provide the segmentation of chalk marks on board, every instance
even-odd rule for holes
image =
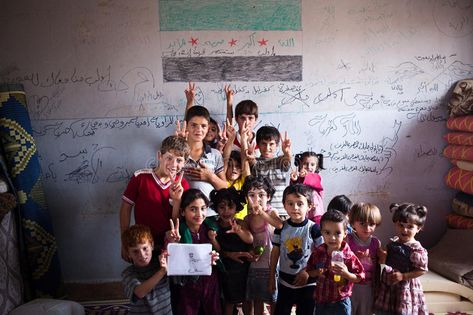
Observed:
[[[230,0],[183,0],[179,1],[171,0],[159,0],[160,30],[165,31],[200,30],[301,30],[301,0],[261,0],[257,1],[247,0],[234,1]]]
[[[266,56],[262,57],[252,56],[237,56],[233,57],[205,57],[183,58],[162,58],[163,62],[163,71],[164,81],[169,82],[178,82],[197,81],[201,82],[236,81],[258,81],[262,82],[271,81],[302,81],[302,56]]]
[[[432,10],[433,19],[438,30],[446,36],[459,38],[468,36],[473,33],[473,2],[470,0],[457,0],[453,1],[449,0],[436,0]]]

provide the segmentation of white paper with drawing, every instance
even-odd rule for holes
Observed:
[[[172,243],[168,245],[169,258],[168,256],[168,275],[210,275],[212,271],[211,258],[212,244],[177,244]]]

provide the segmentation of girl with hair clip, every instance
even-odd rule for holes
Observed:
[[[323,202],[323,192],[322,179],[318,172],[323,169],[323,155],[311,151],[307,151],[295,155],[294,164],[297,168],[297,170],[293,170],[290,175],[291,185],[298,183],[301,183],[309,186],[314,190],[313,199],[314,200],[312,208],[307,213],[307,218],[320,225],[320,219],[324,212],[325,212]]]
[[[216,210],[219,215],[218,223],[219,227],[219,231],[217,235],[217,240],[220,245],[223,267],[220,273],[220,281],[224,302],[224,314],[231,315],[235,306],[240,303],[244,302],[246,298],[246,285],[250,261],[253,257],[250,251],[252,249],[253,237],[246,222],[235,217],[236,213],[242,210],[244,199],[242,199],[239,192],[235,188],[231,187],[218,190],[213,190],[210,195],[211,206]]]
[[[392,220],[394,223],[397,236],[395,236],[387,246],[386,263],[381,275],[380,286],[375,302],[376,314],[400,314],[404,315],[413,314],[428,314],[426,303],[422,287],[418,277],[427,272],[428,257],[426,249],[415,239],[416,234],[422,230],[426,219],[427,211],[426,207],[410,203],[404,203],[402,204],[391,204],[390,209],[393,214]],[[384,260],[380,258],[380,263]]]

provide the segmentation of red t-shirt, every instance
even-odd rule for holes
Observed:
[[[122,199],[134,207],[134,213],[135,223],[149,226],[153,235],[155,244],[160,247],[164,244],[165,232],[171,229],[169,221],[172,216],[172,201],[169,195],[169,188],[172,184],[171,180],[163,184],[151,169],[143,169],[135,172],[123,194]],[[189,187],[188,182],[183,178],[181,182],[185,192]]]

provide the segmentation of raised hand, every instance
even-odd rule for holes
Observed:
[[[170,243],[176,243],[180,241],[181,237],[179,231],[179,220],[177,217],[176,222],[175,226],[174,223],[172,219],[170,219],[170,224],[171,230],[167,231],[166,234],[166,240]]]
[[[291,181],[295,182],[296,181],[298,180],[299,176],[299,171],[298,173],[297,169],[293,168],[291,170],[290,177]]]
[[[225,131],[226,129],[225,137],[229,140],[234,140],[236,137],[236,130],[233,125],[233,119],[227,119],[226,123],[225,124]]]
[[[188,106],[192,106],[194,102],[195,98],[196,91],[195,88],[195,83],[190,82],[189,81],[188,86],[185,90],[185,92],[187,103]]]
[[[183,138],[187,140],[188,135],[187,126],[187,122],[185,121],[184,120],[181,126],[181,123],[178,119],[176,123],[176,128],[175,135]]]
[[[249,197],[248,198],[248,203],[251,209],[251,213],[252,213],[255,215],[259,215],[263,212],[263,208],[261,204]]]
[[[210,229],[208,232],[208,236],[211,242],[212,241],[216,241],[217,233],[215,230]]]
[[[165,250],[163,250],[159,256],[159,263],[162,269],[167,269],[167,259],[169,255],[167,251]]]
[[[234,219],[230,221],[231,227],[231,229],[225,232],[228,233],[233,233],[237,234],[241,232],[242,230],[241,226],[239,225],[235,219]]]
[[[171,180],[172,182],[169,191],[170,198],[173,200],[179,200],[181,197],[183,193],[182,180],[184,173],[184,171],[181,171],[177,179],[176,180],[172,179]]]
[[[291,155],[291,141],[289,137],[288,136],[287,131],[286,131],[282,140],[281,145],[282,153],[283,151],[284,155],[289,156]]]
[[[226,94],[227,103],[231,103],[232,105],[233,101],[234,92],[231,88],[231,85],[229,84],[230,85],[225,84],[224,86],[225,96]]]

